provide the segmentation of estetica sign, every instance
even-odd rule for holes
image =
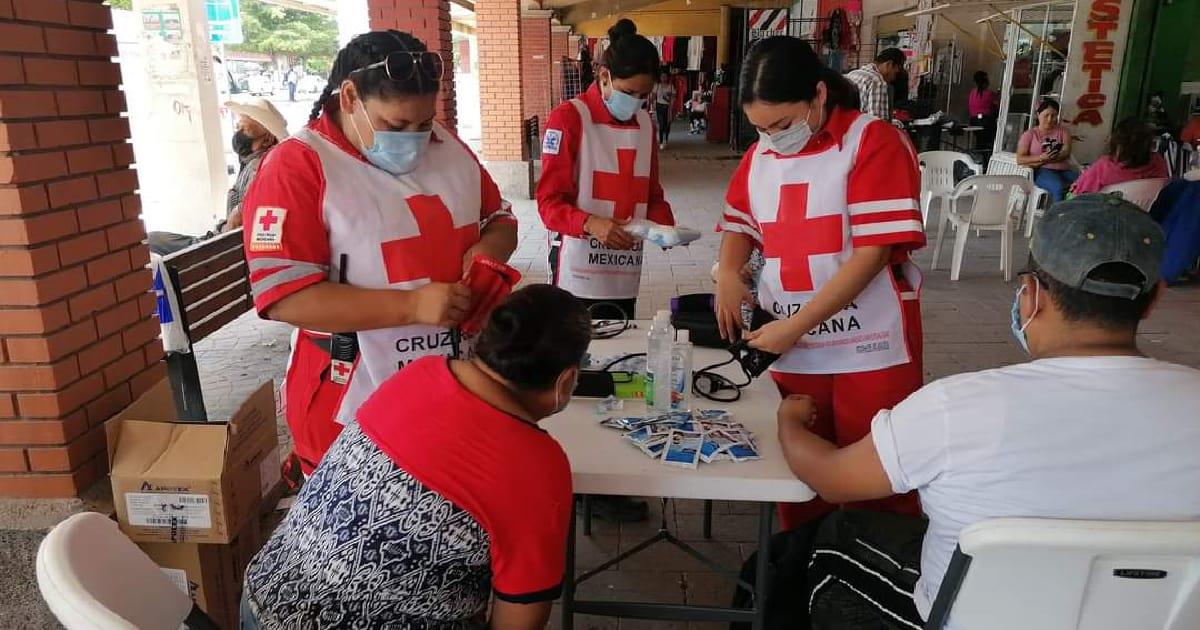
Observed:
[[[1064,119],[1070,123],[1076,143],[1073,153],[1081,162],[1094,161],[1100,154],[1113,123],[1113,116],[1134,0],[1079,0],[1076,7],[1063,95]]]

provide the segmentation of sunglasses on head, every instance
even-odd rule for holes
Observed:
[[[420,72],[420,77],[433,81],[442,81],[444,74],[444,64],[441,56],[438,52],[426,51],[419,52],[399,51],[388,54],[385,59],[362,68],[363,72],[380,67],[384,68],[387,76],[392,81],[401,82],[410,80]]]

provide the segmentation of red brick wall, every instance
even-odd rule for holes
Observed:
[[[126,109],[119,66],[109,58],[117,53],[110,9],[96,0],[0,0],[0,497],[73,497],[106,474],[104,422],[165,375],[160,343],[142,222],[127,121],[119,116]]]
[[[537,116],[543,128],[551,106],[551,85],[553,64],[551,54],[551,25],[549,17],[522,17],[521,22],[521,42],[522,54],[521,83],[524,99],[523,118]]]
[[[438,108],[438,120],[451,130],[456,130],[456,98],[454,81],[450,10],[448,0],[368,0],[369,25],[372,30],[394,29],[410,33],[424,42],[429,49],[440,52],[447,68],[442,84]]]
[[[482,151],[484,159],[499,161],[519,161],[524,159],[522,136],[523,95],[521,85],[522,48],[524,44],[521,37],[520,0],[475,0],[476,13],[481,111],[482,135]]]

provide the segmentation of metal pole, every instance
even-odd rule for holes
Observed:
[[[575,499],[573,499],[570,509],[568,536],[562,594],[562,602],[561,606],[562,612],[561,626],[562,630],[573,630],[575,578],[576,542],[576,528]]]
[[[770,558],[770,546],[772,523],[775,507],[772,503],[765,502],[760,504],[759,527],[758,536],[759,540],[756,570],[754,601],[755,616],[752,626],[752,630],[765,630],[767,595],[769,591],[768,576],[768,570]]]

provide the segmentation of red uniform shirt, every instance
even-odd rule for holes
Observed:
[[[870,123],[863,134],[857,156],[846,181],[846,200],[851,216],[851,244],[857,247],[892,245],[894,261],[907,260],[907,253],[925,246],[925,232],[907,221],[922,221],[918,208],[873,212],[868,204],[898,199],[920,199],[920,174],[912,147],[899,131],[883,120]],[[728,187],[726,198],[727,209],[718,228],[746,233],[762,244],[761,231],[750,210],[750,165],[756,152],[757,142],[744,155]],[[854,110],[835,108],[825,126],[815,134],[798,156],[820,153],[834,144],[841,145],[851,124],[862,114]]]
[[[568,459],[557,441],[539,427],[501,411],[465,390],[450,370],[446,358],[428,357],[414,362],[384,384],[360,409],[358,419],[363,431],[396,464],[433,491],[470,513],[489,534],[493,589],[499,598],[522,603],[556,598],[563,575],[569,519],[573,517],[571,472]]]
[[[262,314],[279,300],[306,287],[327,279],[332,262],[328,224],[324,215],[326,186],[349,185],[344,182],[326,182],[317,151],[300,140],[291,138],[268,152],[243,202],[246,240],[246,255],[251,268],[250,280],[253,288],[256,308]],[[258,208],[283,208],[286,213],[280,232],[280,248],[274,251],[256,251],[250,242],[253,221],[258,220]],[[480,164],[481,200],[480,215],[484,221],[493,218],[498,221],[515,222],[495,183]],[[327,110],[315,121],[309,123],[307,127],[350,155],[366,164],[365,157],[351,145],[334,120],[333,112]],[[273,262],[255,264],[256,259]]]
[[[542,173],[536,192],[539,213],[548,230],[574,237],[584,237],[584,223],[590,215],[576,205],[578,190],[578,155],[583,129],[580,114],[570,102],[564,102],[552,111],[546,125],[546,137],[559,140],[544,143],[541,160]],[[652,141],[648,150],[652,151],[647,219],[660,224],[675,225],[670,205],[666,201],[659,177],[658,148]],[[586,105],[594,123],[618,127],[631,125],[615,120],[604,105],[597,82],[577,98]]]

